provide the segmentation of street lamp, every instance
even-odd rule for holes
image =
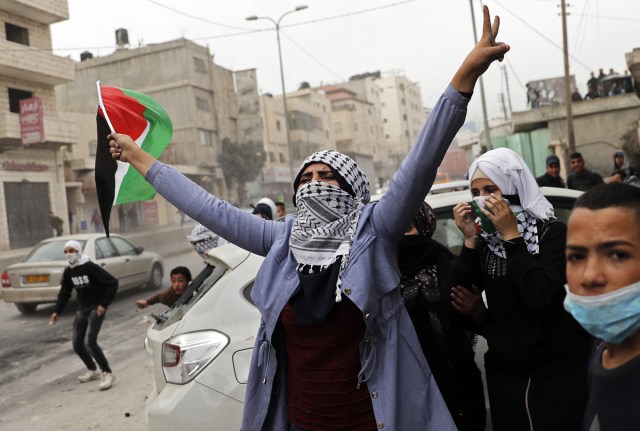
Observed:
[[[294,178],[293,161],[293,154],[290,136],[289,117],[288,113],[286,95],[284,75],[281,46],[279,30],[280,32],[280,23],[284,17],[292,13],[306,9],[308,6],[304,5],[300,5],[280,16],[277,21],[269,17],[255,16],[255,15],[247,17],[246,20],[251,21],[262,19],[270,21],[275,25],[277,40],[279,60],[282,92],[282,96],[285,121],[286,140],[288,149],[289,171],[292,182]]]

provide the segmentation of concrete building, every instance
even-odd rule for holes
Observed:
[[[612,170],[614,152],[621,147],[620,139],[627,130],[640,119],[640,100],[635,93],[572,102],[572,106],[576,151],[581,152],[586,162],[586,167],[608,177]],[[521,153],[536,176],[545,172],[545,157],[552,152],[560,157],[562,176],[565,177],[570,172],[567,165],[569,152],[566,136],[566,111],[563,105],[538,108],[520,112],[513,112],[510,127],[510,133],[499,139],[494,138],[492,129],[492,146],[506,146]]]
[[[360,168],[368,177],[370,182],[374,182],[377,176],[375,170],[375,160],[381,148],[382,136],[381,118],[375,111],[375,106],[371,103],[358,97],[355,92],[340,86],[325,86],[324,90],[331,103],[336,149],[354,159]],[[375,187],[376,183],[371,185]]]
[[[65,149],[77,142],[79,134],[78,125],[58,112],[54,86],[72,81],[74,77],[73,61],[53,55],[50,28],[50,24],[68,19],[67,0],[35,0],[27,2],[18,0],[3,0],[0,5],[0,104],[0,251],[31,246],[40,240],[52,236],[53,232],[49,222],[49,210],[65,221],[64,232],[69,233],[67,197],[78,192],[79,183],[65,186],[63,161]],[[21,100],[23,107],[21,115]]]
[[[222,140],[228,138],[234,143],[261,138],[260,123],[257,107],[257,84],[254,70],[243,71],[236,74],[213,63],[211,54],[207,48],[185,39],[136,48],[127,48],[126,33],[119,29],[117,38],[120,48],[110,55],[94,58],[88,52],[83,55],[84,60],[76,64],[76,81],[57,87],[58,101],[61,110],[95,115],[97,103],[96,81],[101,80],[104,85],[133,89],[149,95],[165,108],[173,123],[173,139],[159,160],[170,164],[204,188],[218,196],[233,200],[225,184],[223,167],[218,163]],[[157,195],[153,201],[120,205],[112,211],[112,226],[122,231],[131,230],[147,226],[177,222],[181,216],[176,209]],[[93,209],[97,207],[97,198],[91,184],[95,138],[95,118],[92,122],[94,131],[82,137],[69,156],[68,181],[83,183],[84,203],[79,209],[81,220],[88,220]],[[241,93],[236,93],[236,84],[240,87]]]
[[[289,148],[287,142],[284,108],[281,96],[275,97],[269,94],[261,96],[261,108],[263,131],[263,147],[267,155],[267,159],[262,177],[262,182],[259,193],[263,196],[267,196],[277,201],[291,202],[292,194],[291,184],[299,166],[307,156],[314,152],[325,149],[335,149],[335,141],[332,128],[331,103],[324,93],[310,88],[302,88],[296,91],[287,94],[287,107],[289,118],[291,149],[291,162],[293,173],[289,168]]]
[[[393,162],[392,170],[395,172],[404,158],[415,143],[425,120],[419,84],[410,81],[398,71],[394,71],[375,81],[380,88],[381,109],[384,127],[386,159]]]

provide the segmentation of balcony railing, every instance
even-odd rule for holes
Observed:
[[[48,51],[40,50],[35,48],[4,40],[0,40],[0,76],[12,78],[24,81],[30,81],[48,85],[55,85],[70,82],[75,79],[75,66],[73,60],[57,56]]]

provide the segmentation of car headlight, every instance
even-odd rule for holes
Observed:
[[[178,335],[164,342],[162,346],[162,365],[165,378],[168,383],[181,384],[186,384],[194,378],[212,361],[220,354],[229,343],[228,337],[221,333],[214,331],[200,331]]]

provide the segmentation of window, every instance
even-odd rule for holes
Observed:
[[[11,88],[8,88],[9,100],[10,108],[10,112],[16,113],[20,113],[19,101],[23,99],[27,99],[33,97],[33,93],[29,91],[20,90]]]
[[[211,111],[210,107],[209,102],[206,98],[196,97],[196,99],[197,109],[202,111],[209,112]]]
[[[117,251],[120,256],[134,256],[138,254],[135,249],[133,245],[124,239],[117,237],[111,237],[112,244],[114,245]]]
[[[276,158],[274,153],[270,151],[269,154],[269,161],[273,163],[274,162],[276,161]]]
[[[276,130],[279,131],[281,130],[281,124],[279,120],[276,120]]]
[[[211,134],[211,132],[206,130],[199,129],[199,137],[200,143],[202,146],[206,146],[210,147],[213,146],[213,142]]]
[[[354,131],[357,131],[358,130],[358,126],[357,123],[355,123],[353,124],[354,128]]]
[[[403,114],[403,120],[406,121],[407,121],[407,115],[405,114]]]
[[[401,99],[401,104],[404,105],[406,104],[406,102],[404,98]]]
[[[95,157],[97,152],[97,140],[93,139],[88,142],[89,151],[89,155],[93,157]]]
[[[196,57],[192,57],[194,70],[199,73],[206,73],[207,71],[205,62],[203,59]]]
[[[279,161],[280,163],[284,163],[286,161],[285,157],[283,153],[279,153]]]
[[[29,46],[29,36],[28,29],[15,25],[9,23],[5,23],[6,40],[13,42],[18,43]]]

